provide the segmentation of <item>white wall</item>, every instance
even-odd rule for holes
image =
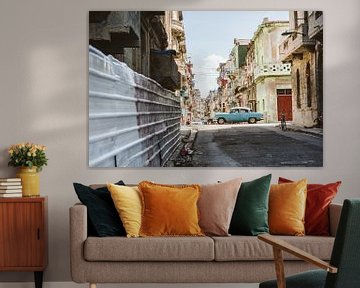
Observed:
[[[23,1],[19,0],[1,0],[0,5],[0,150],[0,176],[14,176],[15,169],[7,167],[8,156],[5,149],[11,144],[23,141],[34,141],[48,146],[49,165],[41,174],[41,194],[49,196],[49,265],[45,275],[45,281],[69,281],[68,208],[77,201],[72,186],[73,181],[88,183],[114,181],[123,179],[128,183],[135,183],[144,179],[172,183],[213,182],[219,179],[224,180],[241,175],[248,180],[272,171],[275,181],[279,175],[293,178],[308,177],[311,182],[323,183],[342,179],[343,184],[336,200],[341,202],[345,197],[360,197],[360,130],[358,126],[360,122],[360,58],[358,54],[360,46],[360,16],[360,2],[356,0],[332,1],[325,0],[281,1],[258,0],[250,1],[242,0],[224,1],[210,0],[154,1],[132,0],[110,0],[106,1],[86,0],[77,1],[67,0],[58,1],[42,0]],[[87,164],[87,59],[88,11],[116,9],[135,10],[179,9],[184,10],[224,9],[225,4],[227,9],[253,9],[257,10],[284,9],[324,10],[325,27],[324,44],[324,109],[325,113],[324,168],[255,168],[229,169],[182,168],[106,169],[88,169]],[[0,273],[0,282],[33,280],[31,273]]]

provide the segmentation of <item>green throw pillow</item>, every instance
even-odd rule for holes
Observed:
[[[242,182],[237,198],[229,229],[229,233],[233,235],[251,235],[255,236],[262,233],[269,233],[268,220],[268,207],[269,191],[271,179],[271,174],[267,175],[249,182]]]

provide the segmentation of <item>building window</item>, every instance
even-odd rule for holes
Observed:
[[[278,97],[280,95],[291,96],[292,91],[290,90],[292,89],[277,89],[277,93]]]
[[[312,105],[312,95],[311,90],[312,92],[311,82],[310,67],[310,63],[308,62],[306,66],[306,77],[307,93],[307,107],[311,107]]]
[[[285,94],[285,89],[277,89],[277,95],[281,95]]]
[[[297,69],[296,74],[296,98],[297,108],[300,109],[301,107],[301,103],[300,86],[300,76],[299,69]]]

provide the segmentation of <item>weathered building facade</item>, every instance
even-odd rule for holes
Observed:
[[[194,75],[192,71],[193,67],[193,65],[190,61],[186,61],[188,62],[185,62],[185,74],[182,78],[182,83],[181,90],[179,91],[181,103],[182,111],[182,116],[181,123],[183,124],[190,123],[193,119],[193,108],[194,86]]]
[[[204,116],[205,120],[211,123],[211,120],[214,119],[215,113],[216,112],[220,111],[219,99],[218,95],[216,91],[217,90],[210,90],[208,95],[205,99],[204,104]]]
[[[183,16],[182,11],[165,11],[164,25],[167,32],[168,38],[168,49],[174,51],[174,59],[177,65],[180,76],[180,88],[174,92],[180,97],[182,113],[181,122],[183,124],[190,123],[193,119],[194,112],[193,109],[193,100],[194,76],[192,70],[193,66],[187,55],[185,31],[183,20]]]
[[[192,117],[191,121],[198,121],[202,119],[204,119],[205,113],[205,108],[204,103],[205,105],[205,98],[204,100],[201,96],[200,90],[199,89],[195,89],[193,90],[192,103],[192,110],[191,108]]]
[[[279,45],[282,40],[282,33],[289,28],[289,21],[270,21],[265,17],[263,21],[258,27],[252,39],[254,47],[253,72],[253,79],[256,89],[256,111],[263,113],[265,122],[275,122],[280,121],[281,113],[286,113],[286,120],[292,120],[291,73],[291,64],[281,62],[279,50]]]
[[[238,106],[246,106],[250,108],[254,111],[263,112],[265,122],[275,122],[279,121],[282,113],[285,113],[287,120],[292,120],[292,108],[291,69],[291,63],[282,63],[279,51],[279,46],[282,40],[282,33],[289,28],[289,21],[269,21],[266,17],[255,32],[252,40],[242,39],[234,39],[234,45],[227,61],[219,64],[218,91],[218,97],[220,104],[220,111],[229,111],[231,107]]]
[[[218,89],[217,91],[218,95],[218,99],[219,111],[224,112],[228,111],[227,110],[228,104],[228,89],[230,85],[228,85],[230,79],[229,78],[229,68],[227,63],[219,63],[219,67],[217,69],[218,73],[219,71],[219,76],[217,79]]]
[[[251,40],[248,46],[246,57],[246,60],[245,73],[241,75],[245,78],[242,81],[243,85],[241,88],[246,96],[245,96],[247,100],[247,105],[244,105],[250,108],[254,111],[257,111],[256,89],[256,85],[254,79],[255,57],[254,42],[252,41]]]
[[[323,13],[320,11],[289,11],[290,24],[288,35],[280,45],[281,59],[284,63],[292,63],[292,69],[293,103],[294,119],[294,123],[301,126],[310,127],[317,125],[322,125],[323,103],[323,53],[322,49],[323,45]]]
[[[186,48],[185,37],[185,28],[184,30],[182,11],[165,11],[164,21],[164,25],[165,29],[167,35],[168,43],[167,49],[174,51],[174,59],[178,68],[178,70],[181,75],[181,86],[187,82],[185,78],[186,72],[187,52]]]
[[[234,38],[234,46],[231,51],[229,58],[233,62],[232,69],[229,76],[231,84],[232,82],[231,89],[231,95],[233,96],[233,100],[231,102],[236,105],[231,106],[248,106],[248,96],[243,87],[246,87],[246,59],[247,51],[250,40],[248,39],[240,39]]]
[[[181,87],[181,78],[175,58],[176,53],[168,48],[170,38],[165,25],[166,13],[170,13],[170,11],[89,11],[89,44],[107,55],[111,55],[120,61],[125,63],[134,71],[151,78],[160,83],[163,87],[173,91]]]

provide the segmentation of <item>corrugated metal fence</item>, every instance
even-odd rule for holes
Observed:
[[[98,50],[90,46],[89,51],[89,167],[141,167],[148,166],[159,167],[163,166],[180,143],[180,119],[181,115],[180,100],[173,92],[165,89],[155,81],[133,71],[125,64],[110,56],[106,56]]]

